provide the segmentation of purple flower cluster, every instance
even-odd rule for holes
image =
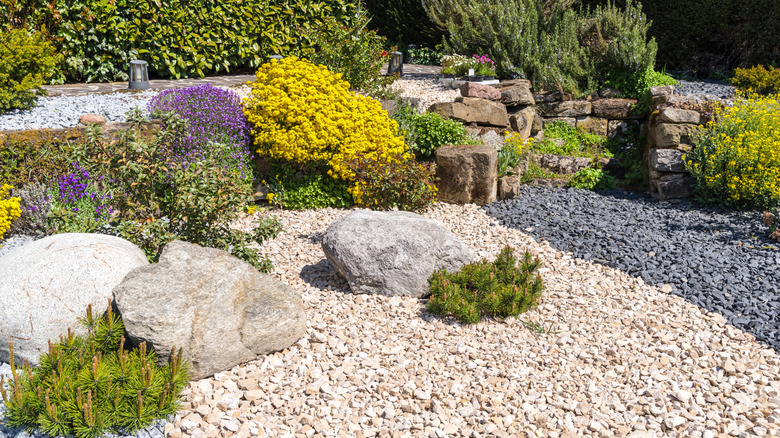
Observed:
[[[113,212],[113,208],[108,204],[112,199],[110,194],[102,194],[92,191],[88,191],[90,180],[90,173],[85,169],[80,167],[77,163],[73,163],[75,172],[65,175],[60,176],[59,181],[59,194],[57,200],[62,203],[67,204],[75,204],[87,197],[93,206],[96,222],[104,213],[108,218]],[[79,208],[75,205],[69,208],[74,212],[80,212]]]
[[[244,173],[252,154],[249,148],[250,140],[250,127],[243,113],[240,98],[237,94],[205,84],[188,88],[165,90],[153,98],[148,105],[149,112],[172,111],[189,122],[189,129],[186,135],[174,144],[171,159],[184,166],[200,160],[205,156],[209,142],[225,143],[230,146],[228,156],[220,157],[223,161],[232,163]]]

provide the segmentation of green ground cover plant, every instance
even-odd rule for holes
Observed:
[[[571,187],[582,189],[598,191],[603,190],[613,190],[616,186],[616,179],[604,170],[590,167],[580,170],[569,179],[568,186]]]
[[[737,100],[733,106],[718,111],[717,122],[710,122],[699,133],[692,153],[685,155],[686,167],[696,180],[696,191],[701,201],[737,207],[770,209],[780,205],[780,104],[775,97],[761,97]]]
[[[604,148],[605,138],[578,129],[562,121],[555,121],[545,125],[544,130],[544,138],[540,141],[533,142],[530,148],[533,153],[551,154],[565,156],[592,157],[592,158],[611,157],[612,155],[610,151]],[[561,145],[552,140],[562,140],[566,142]]]
[[[10,426],[37,427],[50,436],[74,435],[78,438],[96,438],[110,432],[124,431],[132,433],[176,413],[179,407],[179,394],[188,381],[187,364],[182,360],[182,351],[172,350],[167,364],[158,367],[156,352],[147,348],[144,342],[135,349],[125,345],[124,326],[120,317],[113,313],[110,302],[107,311],[101,315],[93,314],[91,305],[79,321],[87,332],[86,336],[74,335],[70,330],[56,342],[49,342],[49,351],[41,355],[39,366],[33,369],[26,364],[19,370],[14,362],[13,344],[9,344],[12,376],[8,381],[0,377],[0,391],[6,407],[5,420]]]
[[[450,316],[466,324],[478,323],[484,316],[493,316],[502,317],[517,316],[538,305],[544,288],[542,278],[537,272],[542,263],[539,259],[526,252],[518,260],[512,248],[506,246],[493,262],[483,260],[465,265],[457,272],[436,271],[429,279],[431,296],[425,306],[432,313],[443,317]]]
[[[298,172],[287,163],[277,161],[272,164],[268,185],[271,190],[269,200],[272,205],[282,208],[296,210],[323,208],[325,207],[348,208],[354,204],[353,197],[349,190],[349,184],[343,180],[334,179],[326,173],[314,171],[310,173]]]
[[[675,85],[679,82],[664,72],[657,72],[651,67],[631,72],[608,73],[604,86],[612,87],[621,91],[621,97],[632,98],[639,100],[633,110],[639,114],[646,114],[650,111],[651,96],[650,89],[651,87],[667,85]]]

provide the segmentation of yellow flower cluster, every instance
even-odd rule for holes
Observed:
[[[305,60],[290,57],[264,64],[256,73],[256,80],[250,84],[252,94],[244,101],[245,113],[251,125],[258,154],[280,159],[317,166],[326,166],[331,177],[353,181],[355,176],[345,163],[359,155],[381,162],[395,161],[394,156],[408,152],[403,139],[397,135],[397,123],[388,116],[377,100],[356,94],[349,90],[349,84],[323,66],[313,64]]]
[[[530,149],[534,139],[533,137],[529,137],[528,139],[524,139],[519,133],[513,132],[506,132],[504,140],[504,147],[510,147],[514,149],[518,155],[522,155],[522,154]]]
[[[5,232],[9,230],[11,225],[11,222],[21,216],[21,211],[20,206],[21,200],[17,197],[13,197],[9,198],[9,193],[12,188],[9,184],[5,184],[0,187],[0,239],[2,239]]]
[[[698,185],[712,198],[717,198],[729,204],[756,207],[773,207],[780,204],[780,107],[779,96],[738,100],[734,106],[719,110],[717,116],[718,123],[710,122],[702,131],[694,151],[684,158],[688,168],[697,180]]]

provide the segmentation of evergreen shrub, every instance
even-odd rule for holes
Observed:
[[[47,95],[46,91],[41,87],[57,75],[57,66],[61,58],[55,51],[54,47],[48,42],[40,32],[29,32],[25,29],[13,29],[6,31],[0,23],[0,115],[12,109],[28,109],[33,107],[37,101],[38,96]]]
[[[94,315],[90,305],[80,322],[87,330],[87,336],[74,335],[70,330],[55,343],[49,342],[49,351],[41,355],[39,366],[33,369],[25,363],[22,369],[17,369],[14,362],[13,343],[9,345],[12,376],[8,381],[0,377],[0,390],[6,409],[4,421],[12,426],[37,427],[50,436],[74,435],[78,438],[95,438],[111,432],[134,432],[150,425],[156,420],[166,418],[176,413],[179,407],[179,394],[188,381],[187,364],[183,362],[181,350],[172,350],[167,364],[158,367],[156,352],[147,348],[144,341],[135,349],[125,348],[124,325],[120,317],[113,313],[110,304],[104,315]]]
[[[426,305],[428,310],[439,316],[452,316],[463,323],[470,324],[479,322],[483,316],[493,316],[502,317],[517,316],[538,305],[544,288],[542,279],[538,272],[542,262],[526,251],[518,261],[512,248],[507,245],[493,262],[483,260],[465,265],[457,272],[436,271],[429,280],[431,295]]]

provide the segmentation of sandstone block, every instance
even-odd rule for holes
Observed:
[[[537,162],[540,167],[554,173],[563,174],[572,174],[589,167],[591,163],[591,159],[587,157],[578,157],[560,156],[549,154],[536,155],[533,159]]]
[[[530,87],[524,84],[517,84],[512,86],[504,87],[499,89],[501,94],[500,101],[507,106],[530,105],[534,105],[535,101],[533,95],[530,90]]]
[[[649,150],[648,157],[651,170],[652,169],[659,172],[686,172],[685,164],[683,158],[684,153],[681,151],[673,149],[660,149],[654,148]]]
[[[496,201],[497,179],[497,152],[494,147],[482,145],[446,145],[436,149],[437,176],[440,180],[438,184],[439,192],[439,198],[444,202],[459,204],[473,203],[479,205],[484,205]]]
[[[659,123],[654,130],[654,136],[655,146],[659,148],[670,148],[675,147],[681,144],[692,144],[693,142],[694,135],[697,129],[695,125],[686,124],[664,123]]]
[[[519,194],[519,190],[521,185],[521,179],[515,176],[505,176],[499,179],[498,188],[498,200],[508,200],[513,199]]]
[[[544,108],[543,113],[545,116],[552,117],[574,117],[583,116],[591,114],[592,107],[591,102],[580,100],[567,101],[557,102],[549,105]]]
[[[659,199],[664,200],[685,198],[693,195],[693,190],[694,178],[690,177],[683,178],[670,181],[655,181],[654,184],[658,193]]]
[[[473,123],[484,125],[503,127],[509,127],[508,115],[505,106],[499,103],[484,99],[465,97],[461,97],[452,102],[437,103],[432,105],[427,111],[437,113],[443,117],[452,119],[464,123]]]
[[[467,81],[462,84],[460,88],[460,92],[463,97],[467,97],[491,100],[496,101],[502,99],[502,93],[494,87],[487,85]]]
[[[523,139],[528,139],[531,135],[534,121],[537,116],[536,111],[531,107],[523,109],[522,111],[510,115],[509,119],[512,130],[518,132]]]
[[[588,116],[582,116],[576,118],[576,127],[580,130],[604,137],[607,136],[608,128],[608,120],[604,118]]]
[[[700,115],[697,111],[672,108],[664,108],[660,110],[657,120],[660,123],[684,123],[698,125],[700,122]]]
[[[108,120],[104,117],[99,115],[93,114],[85,114],[79,117],[79,124],[85,125],[94,124],[101,126],[105,125]]]
[[[642,117],[635,113],[632,108],[637,102],[635,99],[626,99],[615,98],[611,99],[603,99],[592,101],[592,115],[609,119],[638,119]]]

